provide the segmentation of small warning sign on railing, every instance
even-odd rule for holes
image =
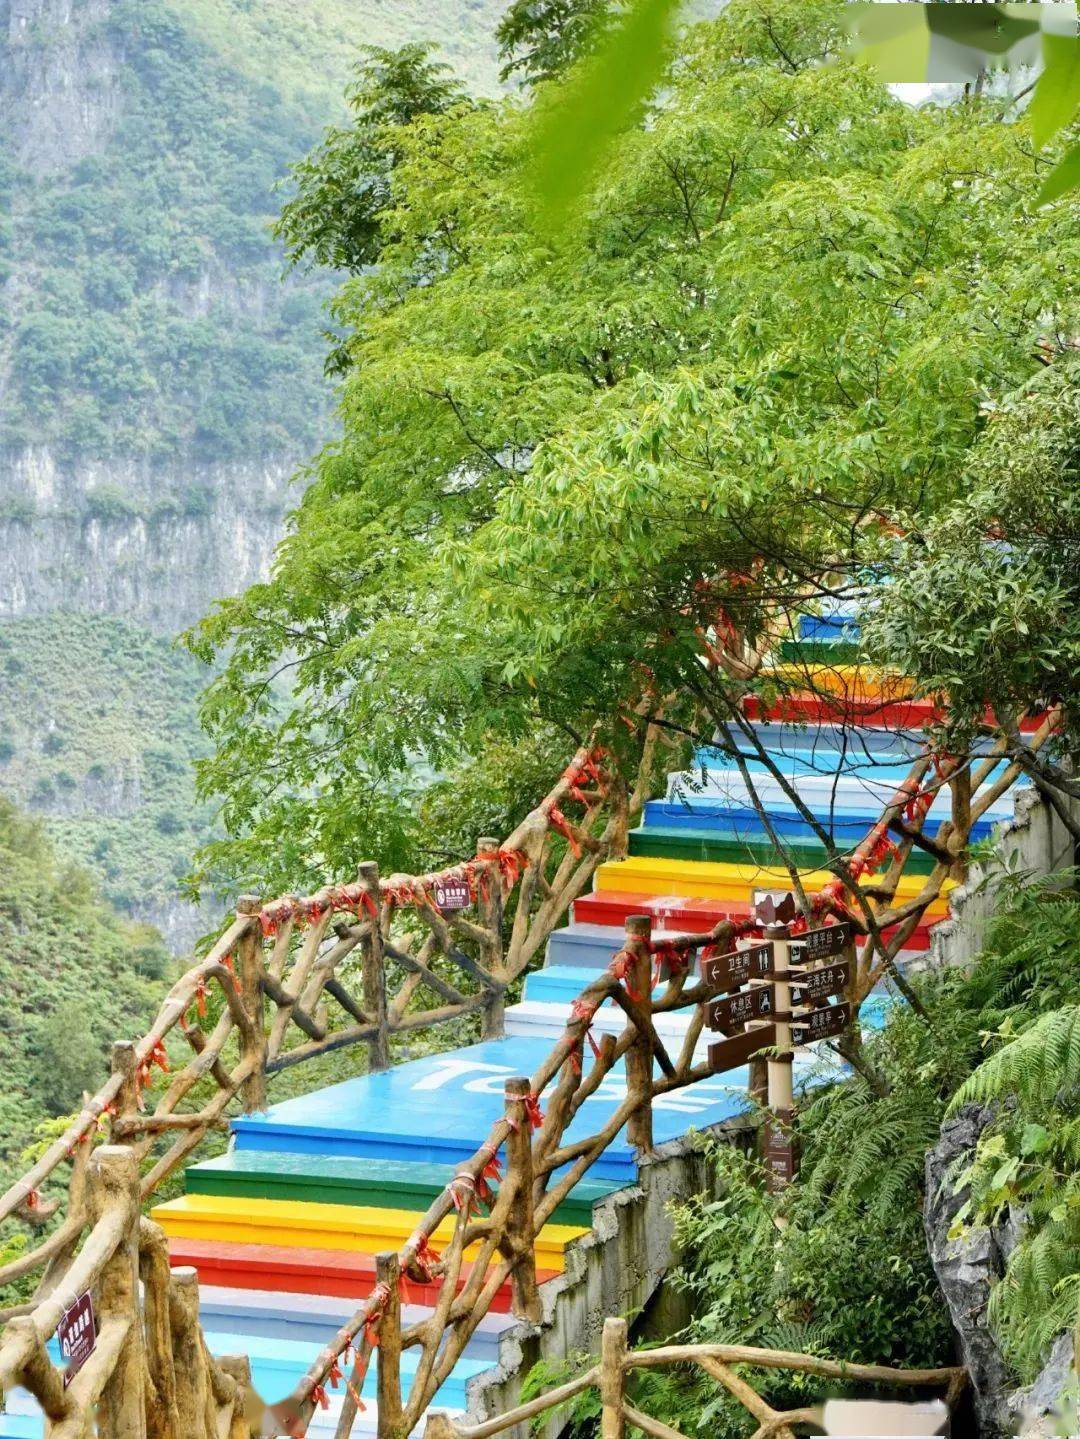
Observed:
[[[68,1385],[93,1353],[97,1338],[95,1317],[90,1293],[86,1292],[76,1299],[64,1312],[57,1327],[57,1336],[61,1357],[66,1363],[64,1375],[64,1387]]]

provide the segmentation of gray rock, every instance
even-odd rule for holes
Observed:
[[[1012,1420],[1012,1425],[1021,1435],[1051,1434],[1060,1432],[1052,1420],[1062,1411],[1062,1402],[1068,1392],[1075,1390],[1078,1375],[1074,1366],[1075,1344],[1073,1335],[1067,1331],[1058,1337],[1043,1368],[1030,1386],[1017,1390],[1008,1398],[1007,1407]],[[1048,1416],[1052,1416],[1050,1425],[1042,1423]]]
[[[980,1135],[996,1114],[994,1108],[968,1104],[942,1126],[940,1141],[927,1155],[924,1221],[929,1253],[956,1332],[961,1359],[970,1372],[976,1421],[981,1435],[999,1435],[1011,1427],[1006,1411],[1006,1397],[1009,1386],[1009,1369],[987,1322],[987,1308],[991,1287],[1002,1275],[1013,1235],[1002,1245],[1002,1236],[987,1228],[974,1228],[958,1239],[949,1239],[949,1230],[967,1192],[954,1193],[955,1176],[969,1162]]]

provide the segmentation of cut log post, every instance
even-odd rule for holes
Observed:
[[[650,1153],[653,1147],[652,1106],[652,1079],[653,1061],[652,1046],[648,1034],[639,1032],[626,1054],[625,1067],[628,1097],[635,1101],[635,1107],[627,1126],[628,1138],[641,1154]],[[649,944],[651,936],[651,916],[637,915],[626,918],[624,948],[633,959],[626,981],[627,989],[639,998],[639,1003],[648,1015],[652,1013],[651,958]]]
[[[145,1335],[151,1396],[147,1405],[147,1439],[179,1439],[183,1432],[176,1403],[176,1388],[170,1308],[171,1281],[167,1241],[161,1228],[145,1219],[141,1222],[139,1265],[142,1280],[145,1317]]]
[[[477,913],[479,924],[489,937],[480,943],[480,962],[488,973],[495,975],[501,974],[503,957],[502,927],[503,923],[503,893],[502,880],[497,861],[493,860],[487,862],[481,874],[477,897]],[[505,1031],[505,991],[500,988],[493,991],[483,1013],[482,1039],[503,1038]],[[477,855],[496,854],[501,842],[496,838],[485,836],[477,840]]]
[[[116,1361],[101,1393],[98,1411],[99,1431],[111,1439],[147,1439],[144,1386],[145,1362],[139,1291],[138,1252],[140,1187],[137,1157],[131,1149],[112,1145],[100,1148],[91,1160],[91,1202],[96,1220],[109,1211],[121,1211],[127,1216],[123,1237],[102,1269],[97,1293],[98,1325],[101,1330],[110,1322],[127,1320],[128,1328],[118,1350]]]
[[[387,1288],[378,1328],[377,1375],[378,1439],[402,1439],[401,1342],[400,1261],[396,1251],[385,1251],[376,1256],[376,1281]]]
[[[206,1435],[206,1414],[210,1399],[210,1390],[200,1329],[198,1276],[195,1268],[183,1267],[172,1269],[170,1288],[170,1316],[173,1339],[176,1401],[181,1435],[191,1435],[201,1439]]]
[[[110,1143],[131,1146],[138,1142],[131,1123],[137,1118],[139,1110],[139,1084],[136,1046],[132,1041],[116,1041],[112,1046],[111,1061],[113,1073],[120,1076],[120,1087],[114,1103],[115,1115],[111,1124]]]
[[[506,1249],[514,1264],[511,1276],[512,1290],[512,1311],[515,1316],[537,1324],[543,1313],[536,1276],[535,1255],[535,1227],[533,1201],[532,1135],[527,1102],[531,1092],[531,1081],[524,1077],[514,1077],[505,1082],[506,1119],[511,1128],[506,1140],[506,1174],[504,1182],[512,1187],[512,1200],[506,1221]]]
[[[370,897],[376,917],[369,926],[370,932],[363,942],[362,959],[362,981],[365,1011],[377,1028],[377,1032],[368,1042],[368,1072],[382,1072],[390,1067],[386,975],[379,870],[377,863],[365,862],[358,866],[358,882]]]
[[[237,918],[249,918],[250,925],[239,941],[236,970],[242,1004],[251,1023],[250,1033],[241,1036],[242,1053],[252,1066],[251,1073],[243,1083],[241,1097],[245,1112],[261,1111],[267,1108],[266,1074],[267,1050],[264,1011],[264,994],[261,981],[262,959],[261,937],[256,917],[261,909],[261,901],[255,896],[243,896],[237,904]]]
[[[602,1334],[600,1376],[600,1393],[602,1406],[601,1425],[601,1439],[625,1439],[624,1395],[625,1375],[625,1362],[628,1346],[628,1327],[626,1319],[617,1317],[605,1318]]]

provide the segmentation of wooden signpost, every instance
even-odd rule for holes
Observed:
[[[786,891],[753,891],[754,914],[763,927],[764,943],[701,960],[702,980],[718,997],[707,1002],[706,1017],[709,1028],[727,1037],[709,1046],[710,1067],[715,1074],[741,1066],[763,1048],[777,1051],[768,1058],[768,1117],[762,1129],[762,1153],[771,1190],[788,1185],[797,1174],[798,1158],[794,1131],[793,1048],[839,1035],[851,1022],[851,1004],[831,1000],[848,989],[852,972],[850,959],[824,964],[849,948],[854,938],[850,923],[831,924],[791,937],[789,924],[797,914],[794,896]]]

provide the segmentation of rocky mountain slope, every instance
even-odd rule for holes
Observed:
[[[115,897],[153,896],[136,911],[166,925],[174,945],[187,945],[201,926],[175,899],[175,875],[210,821],[194,805],[189,772],[167,802],[188,816],[172,847],[147,752],[162,744],[151,703],[127,702],[151,636],[172,637],[214,602],[266,574],[295,471],[327,435],[332,397],[321,375],[324,282],[282,275],[282,260],[268,228],[280,202],[274,185],[340,111],[341,93],[360,46],[432,38],[475,90],[496,85],[493,31],[502,0],[99,0],[0,0],[0,548],[0,625],[6,645],[0,661],[1,788],[18,796],[70,840],[73,794],[83,796],[81,853]],[[190,726],[199,675],[188,659],[162,644],[158,684]],[[124,755],[94,752],[101,730],[97,690],[128,743]],[[113,794],[137,794],[125,813],[96,813],[92,795],[102,783]],[[101,617],[101,628],[70,622],[62,666],[49,663],[65,615]],[[127,825],[109,861],[96,856],[103,829]],[[167,843],[138,859],[147,825]],[[186,765],[197,744],[192,733],[175,747]],[[117,880],[117,846],[131,859]],[[68,759],[54,747],[62,730]]]

